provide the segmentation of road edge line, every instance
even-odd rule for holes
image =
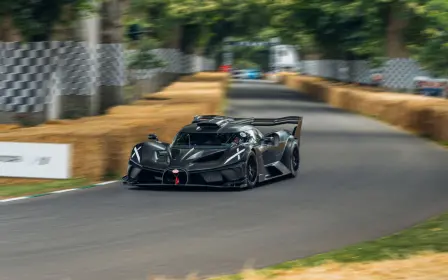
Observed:
[[[75,188],[58,190],[44,193],[31,195],[27,196],[16,197],[0,200],[0,203],[12,202],[15,201],[33,198],[51,195],[54,194],[58,194],[76,191],[80,190],[89,189],[96,187],[102,186],[118,182],[118,180],[114,180],[116,181],[108,181],[86,186]]]

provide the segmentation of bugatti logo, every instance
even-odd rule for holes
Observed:
[[[179,171],[180,170],[175,169],[171,172],[174,174],[175,178],[175,185],[178,185],[180,181],[178,177]]]
[[[162,180],[163,184],[176,185],[183,185],[187,183],[188,179],[188,175],[186,171],[182,169],[176,168],[172,169],[169,169],[165,172],[163,173]]]

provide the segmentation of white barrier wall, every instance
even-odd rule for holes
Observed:
[[[9,142],[0,142],[0,177],[14,177],[31,178],[54,179],[69,179],[71,176],[71,145],[69,144],[26,143]]]

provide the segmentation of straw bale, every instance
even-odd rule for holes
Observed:
[[[429,134],[431,135],[433,139],[436,139],[443,142],[448,143],[448,107],[446,106],[438,106],[434,108],[432,108],[432,116],[431,120],[432,124],[431,130]]]
[[[447,117],[448,100],[434,98],[407,94],[402,94],[386,92],[385,89],[373,87],[352,85],[345,85],[341,83],[328,82],[315,77],[292,75],[285,73],[281,73],[285,78],[283,82],[288,87],[308,95],[317,100],[328,102],[332,106],[376,117],[390,123],[423,135],[431,137],[436,140],[446,141],[448,132]]]
[[[78,118],[80,119],[73,120],[71,124],[74,125],[80,124],[87,123],[99,120],[103,120],[105,119],[107,115],[102,115],[100,116],[93,116]]]
[[[164,100],[167,98],[180,97],[184,97],[182,98],[193,96],[208,96],[212,95],[221,96],[223,93],[221,89],[213,88],[207,88],[193,89],[190,88],[186,89],[175,89],[168,91],[163,91],[156,93],[142,95],[145,99]]]
[[[0,124],[0,132],[4,132],[13,130],[21,128],[21,126],[20,125],[12,124]]]
[[[169,107],[185,105],[191,105],[195,104],[200,105],[205,105],[204,109],[200,110],[206,110],[210,113],[218,109],[219,105],[221,102],[221,96],[215,95],[203,96],[205,95],[191,95],[187,97],[187,95],[180,98],[175,97],[165,100],[163,104],[169,106]],[[146,99],[144,100],[135,101],[134,105],[148,105],[155,104],[160,101],[151,100]],[[199,113],[204,114],[204,111]]]
[[[437,112],[441,112],[445,109],[448,109],[448,101],[434,98],[429,98],[422,96],[411,96],[396,110],[400,110],[403,112],[402,119],[399,124],[404,128],[415,132],[421,135],[430,137],[435,134],[436,127],[435,127],[438,117]]]
[[[110,158],[109,154],[110,150],[108,149],[109,141],[108,134],[114,128],[110,126],[106,126],[107,122],[98,122],[98,124],[80,125],[75,125],[72,133],[67,138],[74,143],[75,160],[73,164],[73,174],[79,174],[79,177],[86,177],[92,179],[98,179],[104,176],[108,170],[108,165]]]
[[[107,111],[107,115],[116,114],[127,114],[131,111],[136,113],[155,112],[164,106],[161,104],[153,104],[149,106],[148,105],[144,106],[127,105],[125,106],[118,106],[111,108]]]
[[[54,125],[68,125],[73,123],[73,120],[68,120],[62,119],[60,120],[50,120],[45,123],[45,124]]]
[[[331,88],[328,97],[327,102],[331,105],[338,108],[347,109],[351,108],[350,103],[350,94],[348,91],[343,88],[339,87],[334,87],[336,88]]]
[[[220,82],[228,80],[230,77],[230,73],[219,72],[217,73],[200,73],[189,76],[186,76],[182,77],[177,81],[184,82],[211,82],[218,81]]]
[[[160,110],[160,114],[163,115],[171,117],[180,116],[191,116],[204,114],[204,112],[207,108],[208,104],[178,104],[180,105],[175,104],[177,105],[168,106]]]
[[[175,91],[181,90],[196,89],[219,89],[223,87],[223,83],[219,82],[176,82],[164,88],[163,91],[166,92],[174,90]]]
[[[104,157],[101,149],[102,141],[101,133],[93,134],[80,133],[75,130],[70,131],[66,130],[56,131],[58,130],[42,130],[39,132],[32,129],[0,134],[0,141],[5,142],[19,142],[42,143],[55,143],[72,144],[72,177],[85,177],[94,180],[100,179],[104,173],[104,169],[101,165],[101,159],[98,164],[98,160]],[[3,180],[12,180],[17,181],[16,179],[11,178]]]
[[[131,113],[127,114],[123,114],[109,115],[106,120],[108,122],[115,122],[119,120],[137,120],[141,119],[146,120],[151,120],[155,118],[157,118],[164,117],[157,113],[157,114],[149,112],[147,113],[143,113],[133,114]]]
[[[74,120],[54,120],[35,127],[23,128],[16,126],[10,126],[7,131],[5,126],[0,126],[0,141],[52,143],[67,143],[72,144],[72,173],[74,177],[82,177],[95,181],[99,180],[107,173],[122,174],[126,169],[131,149],[137,143],[146,141],[148,133],[156,133],[161,141],[170,142],[181,127],[191,122],[194,115],[203,114],[213,114],[219,109],[224,92],[230,81],[228,73],[197,73],[197,74],[181,78],[179,82],[174,83],[158,93],[147,95],[142,99],[130,105],[120,106],[109,109],[106,115],[85,117]],[[35,182],[47,181],[41,179],[1,178],[0,183]]]

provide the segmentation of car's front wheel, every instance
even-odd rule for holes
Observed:
[[[247,188],[255,188],[258,182],[258,168],[256,159],[255,155],[252,151],[249,155],[246,165],[246,174]]]

